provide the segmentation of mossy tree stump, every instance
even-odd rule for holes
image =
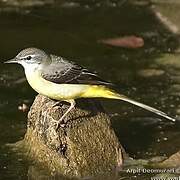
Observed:
[[[28,156],[29,156],[39,163],[45,166],[54,174],[61,174],[70,177],[74,176],[78,177],[91,176],[99,174],[103,172],[108,172],[121,167],[123,163],[123,150],[114,132],[111,127],[108,115],[106,114],[98,101],[94,99],[84,99],[78,100],[76,107],[66,116],[67,124],[62,124],[57,130],[53,120],[58,120],[70,105],[62,101],[58,106],[53,106],[56,102],[41,95],[38,95],[33,104],[28,115],[28,120],[27,131],[23,143]]]

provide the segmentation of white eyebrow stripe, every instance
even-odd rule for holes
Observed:
[[[21,60],[25,59],[29,56],[33,57],[32,58],[36,56],[37,55],[27,55],[25,56],[20,58]]]

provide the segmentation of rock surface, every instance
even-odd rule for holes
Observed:
[[[110,125],[109,118],[102,108],[98,101],[90,99],[85,99],[77,101],[77,106],[67,115],[67,123],[63,124],[56,131],[54,121],[59,119],[69,106],[69,104],[61,103],[57,106],[54,106],[55,101],[49,99],[43,96],[39,95],[35,99],[28,116],[28,128],[24,139],[22,143],[27,153],[27,156],[46,167],[50,170],[51,174],[57,174],[66,175],[70,177],[75,176],[80,177],[96,175],[103,172],[109,172],[121,167],[123,163],[123,152],[125,154],[115,134]]]

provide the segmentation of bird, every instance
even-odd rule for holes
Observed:
[[[31,87],[38,93],[52,99],[59,101],[59,102],[64,101],[70,103],[69,107],[66,111],[56,123],[57,128],[61,122],[63,122],[68,113],[74,108],[76,104],[75,100],[79,98],[104,98],[121,100],[135,105],[152,112],[169,120],[174,121],[176,120],[165,113],[157,109],[152,107],[136,101],[126,96],[115,91],[112,87],[112,83],[104,80],[96,73],[92,72],[80,65],[74,62],[70,61],[65,58],[51,54],[46,53],[45,51],[37,48],[32,47],[21,50],[14,58],[7,61],[4,63],[17,63],[23,66],[25,72],[26,78]]]

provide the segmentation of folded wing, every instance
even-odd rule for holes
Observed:
[[[99,77],[96,73],[91,72],[79,65],[72,62],[67,61],[61,57],[51,56],[52,58],[52,63],[47,66],[42,70],[42,77],[47,80],[55,83],[64,84],[83,84],[102,85],[112,86],[113,84],[109,82],[105,81]]]

